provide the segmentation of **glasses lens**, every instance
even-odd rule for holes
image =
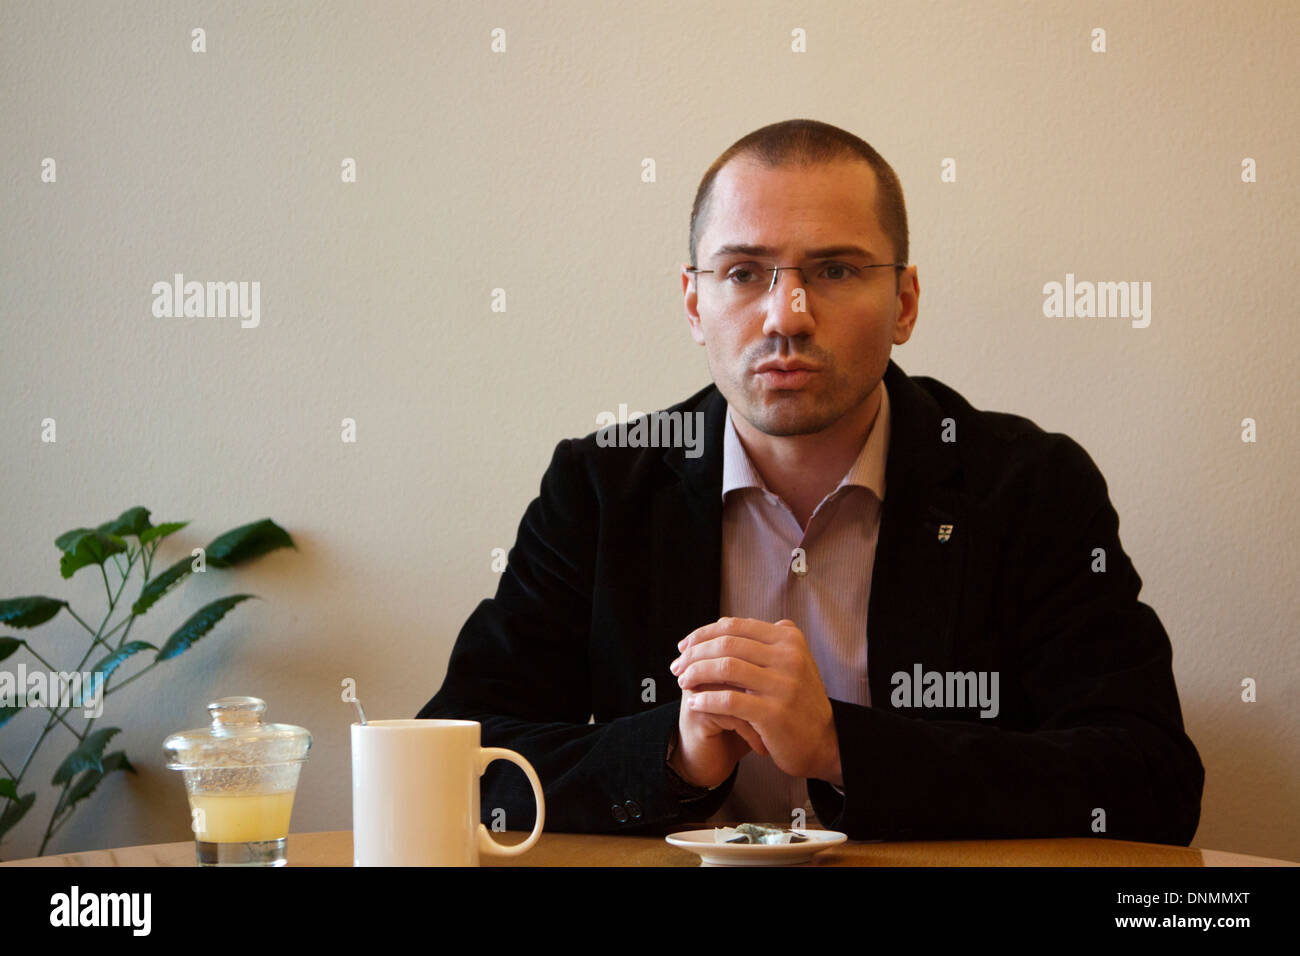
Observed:
[[[723,306],[747,306],[765,298],[769,293],[795,296],[801,288],[806,295],[822,303],[833,305],[858,302],[868,290],[875,273],[888,270],[865,268],[837,260],[821,260],[805,263],[800,269],[784,268],[779,269],[773,289],[773,265],[751,261],[725,263],[716,267],[715,271],[697,275],[700,295]]]

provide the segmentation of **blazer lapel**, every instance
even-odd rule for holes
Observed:
[[[886,470],[886,488],[874,564],[867,624],[869,682],[873,707],[888,707],[892,675],[901,670],[911,675],[916,664],[925,670],[949,669],[970,537],[969,505],[956,482],[961,470],[954,442],[943,442],[944,416],[938,404],[891,360],[884,378],[890,395],[891,435]]]
[[[704,429],[701,455],[690,459],[682,447],[667,448],[662,459],[678,478],[664,483],[654,493],[648,535],[651,542],[654,606],[649,609],[654,624],[651,634],[662,635],[668,655],[664,665],[678,655],[676,643],[690,631],[716,620],[720,613],[722,518],[721,481],[726,401],[714,385],[707,387],[693,405],[689,400],[683,406],[684,413],[702,412]]]

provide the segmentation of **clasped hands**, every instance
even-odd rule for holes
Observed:
[[[830,702],[802,631],[788,618],[772,623],[754,619],[726,617],[692,632],[678,644],[681,654],[669,667],[683,689],[679,722],[680,754],[675,754],[674,767],[688,782],[711,787],[724,780],[748,749],[771,758],[778,767],[790,776],[822,779],[842,787],[839,747]]]

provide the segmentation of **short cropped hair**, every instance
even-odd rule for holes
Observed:
[[[792,165],[813,165],[848,159],[864,160],[874,171],[877,183],[876,212],[883,231],[893,244],[894,262],[908,263],[909,247],[907,217],[902,187],[894,170],[874,148],[858,137],[830,124],[808,119],[793,119],[765,126],[748,134],[733,144],[713,162],[699,184],[691,212],[689,246],[690,264],[697,266],[697,243],[707,221],[714,181],[722,168],[732,159],[741,156],[755,159],[770,168]]]

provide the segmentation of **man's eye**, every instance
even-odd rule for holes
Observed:
[[[824,265],[824,270],[839,270],[839,275],[834,274],[828,275],[828,278],[835,279],[847,279],[851,278],[856,274],[856,270],[850,265],[844,263],[832,262]]]
[[[748,284],[758,277],[755,270],[744,266],[733,267],[728,274],[728,278],[736,279],[739,284]]]

